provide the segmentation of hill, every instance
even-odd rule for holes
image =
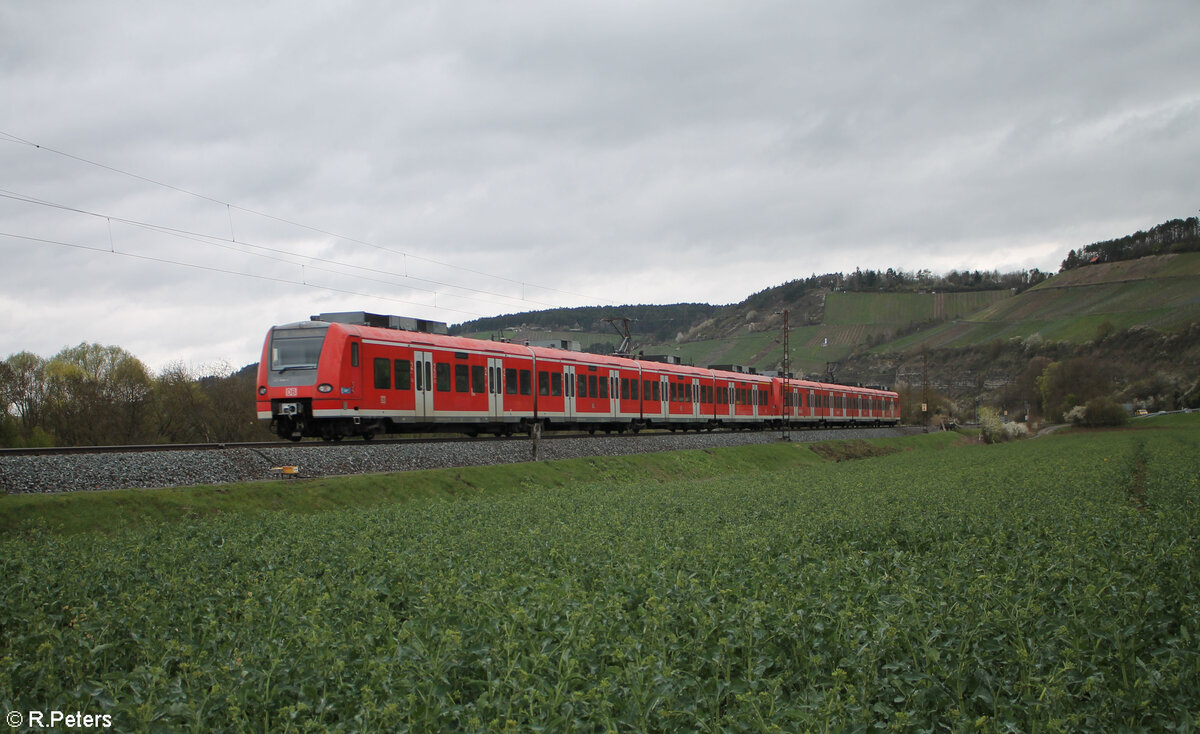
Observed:
[[[672,356],[693,365],[738,364],[764,371],[783,369],[783,311],[790,313],[791,370],[795,375],[864,384],[924,386],[957,404],[959,414],[989,402],[1020,408],[1040,402],[1036,379],[1048,363],[1081,359],[1087,371],[1104,373],[1103,383],[1125,401],[1166,408],[1200,402],[1200,252],[1183,252],[1072,267],[1051,278],[1041,274],[957,274],[967,278],[900,277],[832,274],[793,281],[752,295],[740,303],[728,305],[687,304],[558,310],[514,315],[460,325],[452,331],[487,338],[500,333],[517,340],[572,340],[591,351],[611,352],[621,339],[602,319],[607,316],[632,317],[635,354]]]
[[[1067,271],[1012,298],[999,299],[978,311],[877,347],[876,351],[908,351],[921,348],[953,348],[986,344],[994,340],[1039,338],[1081,344],[1112,333],[1140,326],[1164,332],[1177,332],[1200,320],[1200,252],[1145,257],[1140,259],[1093,265]]]
[[[1069,270],[1016,293],[1015,289],[950,292],[853,292],[819,283],[798,290],[794,282],[760,292],[739,303],[725,306],[702,304],[566,309],[508,315],[459,325],[453,332],[486,338],[500,334],[520,340],[571,340],[592,351],[612,351],[621,339],[602,319],[608,315],[634,318],[634,350],[649,354],[670,354],[692,364],[742,364],[762,371],[780,369],[783,361],[782,311],[790,311],[792,372],[800,374],[824,373],[828,363],[840,363],[860,352],[910,354],[925,349],[977,347],[999,340],[1032,339],[1080,344],[1137,326],[1175,333],[1200,320],[1200,253],[1181,253],[1092,265]]]

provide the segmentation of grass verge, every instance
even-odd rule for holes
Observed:
[[[164,522],[168,523],[221,514],[255,515],[279,512],[306,514],[352,507],[366,508],[421,499],[449,499],[481,493],[500,493],[540,487],[560,487],[586,481],[659,482],[681,477],[703,479],[804,466],[822,461],[807,445],[782,442],[777,444],[606,457],[592,457],[553,461],[309,479],[280,479],[254,482],[186,487],[0,496],[0,532],[13,533],[37,527],[54,533],[106,532]]]

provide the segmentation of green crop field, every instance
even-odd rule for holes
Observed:
[[[215,507],[160,522],[118,523],[123,505],[112,505],[115,529],[66,532],[36,520],[37,501],[25,501],[0,543],[0,702],[8,711],[57,710],[111,715],[116,730],[405,731],[1188,731],[1200,726],[1200,422],[1194,414],[1139,424],[1125,431],[1069,433],[996,446],[960,445],[956,433],[821,447],[824,457],[880,456],[836,463],[796,444],[563,464],[570,481],[555,481],[555,464],[505,468],[503,487],[487,481],[487,469],[374,478],[380,486],[433,487],[424,497],[332,509],[222,511]]]

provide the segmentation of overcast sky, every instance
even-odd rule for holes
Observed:
[[[25,349],[47,357],[84,341],[124,347],[156,370],[177,359],[194,366],[256,362],[267,327],[324,311],[364,310],[459,322],[480,316],[558,306],[682,302],[728,303],[795,277],[861,268],[1055,270],[1069,249],[1195,214],[1200,206],[1200,2],[1143,0],[1124,2],[620,2],[210,2],[199,3],[117,2],[3,2],[0,14],[0,358]]]

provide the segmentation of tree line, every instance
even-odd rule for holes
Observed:
[[[255,404],[256,364],[235,371],[224,365],[209,368],[205,375],[181,362],[172,363],[153,375],[139,359],[120,347],[83,343],[64,349],[48,360],[25,350],[0,361],[0,403],[7,407],[0,416],[0,446],[13,447],[216,442],[266,440],[272,435],[257,418]]]
[[[1196,216],[1185,219],[1173,219],[1144,231],[1139,231],[1121,238],[1093,243],[1077,250],[1071,250],[1060,266],[1062,272],[1087,265],[1136,259],[1152,255],[1200,251],[1200,220]]]
[[[1024,291],[1048,279],[1051,275],[1036,268],[1005,273],[994,270],[952,270],[944,274],[938,274],[926,269],[911,271],[893,268],[882,270],[856,268],[852,273],[833,272],[795,280],[754,293],[744,301],[746,305],[761,309],[774,302],[797,302],[811,292],[819,290],[854,292],[888,292],[892,293],[917,292],[960,292],[1001,290]]]
[[[609,317],[626,317],[638,322],[637,329],[639,337],[659,341],[669,340],[677,333],[720,313],[726,307],[694,303],[664,305],[627,305],[607,307],[589,307],[559,308],[482,318],[455,325],[448,330],[453,335],[493,332],[498,336],[514,327],[523,328],[558,330],[577,328],[588,331],[615,331],[602,320]],[[523,336],[521,333],[510,332],[504,335],[510,337]]]

